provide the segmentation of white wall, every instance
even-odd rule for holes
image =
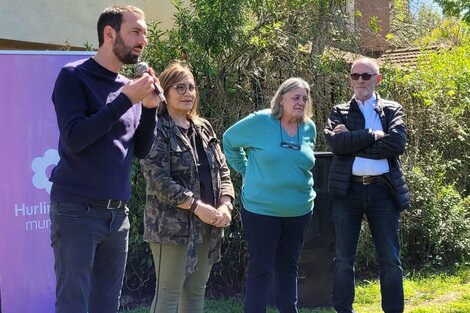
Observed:
[[[13,40],[59,45],[67,44],[77,47],[83,47],[85,43],[92,44],[94,49],[98,47],[96,24],[99,17],[104,8],[112,5],[125,3],[134,5],[144,10],[148,22],[156,20],[161,22],[160,27],[165,29],[171,27],[173,23],[174,8],[171,0],[129,0],[125,1],[101,0],[0,0],[0,39]]]

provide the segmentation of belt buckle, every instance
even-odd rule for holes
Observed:
[[[107,204],[106,209],[117,209],[121,208],[121,206],[125,203],[123,202],[124,201],[118,200],[109,199]]]
[[[370,176],[362,176],[362,184],[364,185],[368,185],[372,183],[369,179],[372,177]]]

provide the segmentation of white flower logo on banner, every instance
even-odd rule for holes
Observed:
[[[34,173],[32,180],[33,185],[38,189],[45,189],[50,195],[51,186],[52,188],[52,183],[50,182],[46,172],[47,168],[52,165],[57,165],[59,159],[59,155],[56,149],[48,149],[44,154],[44,156],[35,158],[32,162],[32,169]]]

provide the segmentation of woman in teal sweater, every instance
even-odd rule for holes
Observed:
[[[314,197],[312,169],[315,163],[314,150],[316,139],[316,128],[312,119],[312,103],[310,95],[310,88],[307,82],[300,78],[291,78],[283,82],[275,94],[271,102],[271,108],[252,113],[229,128],[224,135],[224,152],[230,166],[243,176],[242,195],[242,220],[248,245],[249,259],[245,304],[245,313],[259,313],[266,312],[267,292],[271,277],[275,277],[276,293],[276,306],[281,313],[297,312],[297,275],[299,258],[312,213]]]

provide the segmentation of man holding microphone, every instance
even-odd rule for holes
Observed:
[[[101,15],[98,22],[99,49],[94,57],[65,65],[57,78],[52,97],[54,104],[60,133],[59,148],[60,161],[51,173],[51,239],[55,257],[56,289],[55,313],[117,313],[127,257],[129,226],[127,202],[130,198],[130,174],[133,155],[142,158],[147,155],[155,138],[156,112],[160,100],[155,91],[157,81],[152,72],[132,81],[118,73],[124,64],[136,64],[144,47],[148,44],[146,23],[144,13],[138,8],[127,5],[107,8]]]

